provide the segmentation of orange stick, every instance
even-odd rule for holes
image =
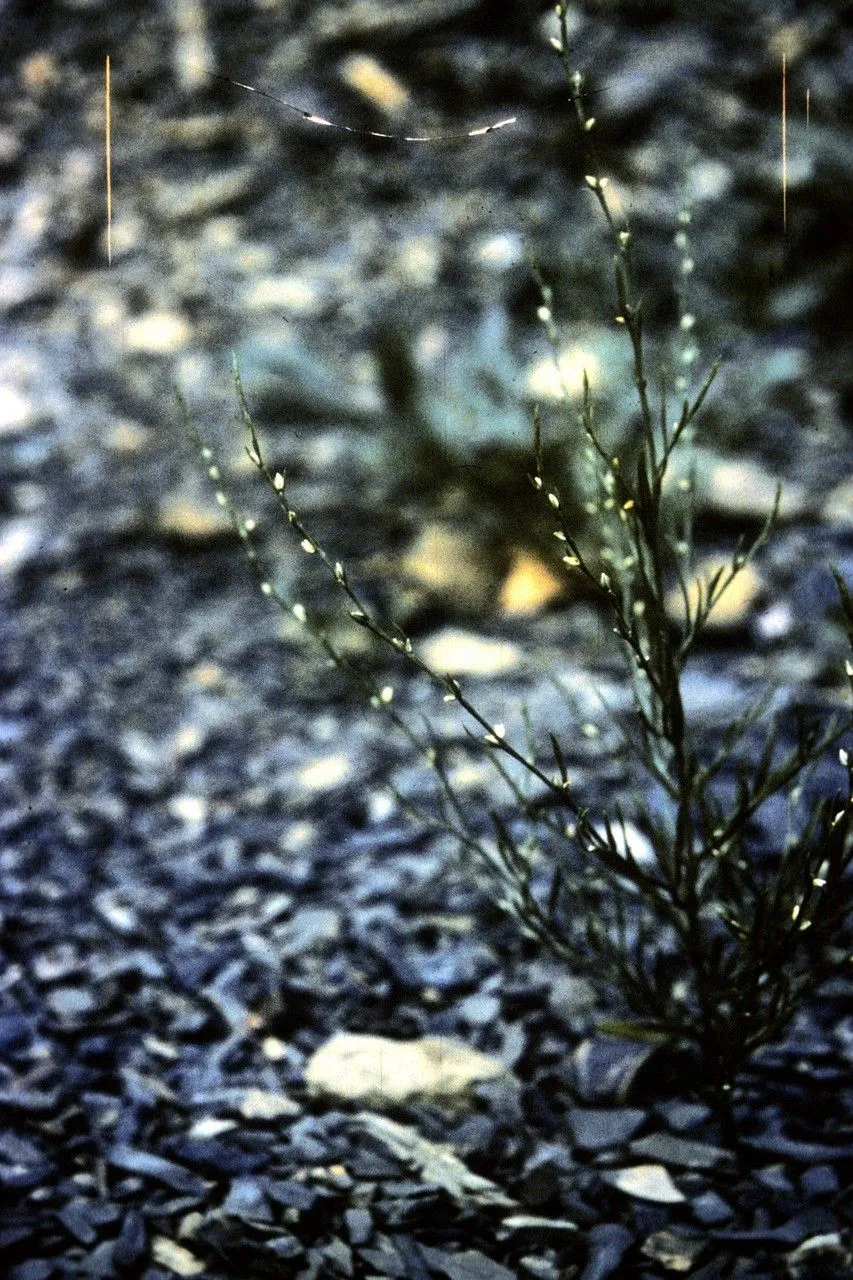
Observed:
[[[107,214],[107,237],[108,263],[111,267],[112,255],[112,200],[111,177],[111,96],[110,73],[110,56],[107,54],[105,65],[105,154],[106,176]]]
[[[783,233],[786,233],[787,225],[787,69],[786,56],[783,51],[782,58],[782,180],[783,202]]]

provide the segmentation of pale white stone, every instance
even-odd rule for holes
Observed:
[[[349,779],[352,769],[351,760],[344,754],[332,754],[313,761],[301,769],[297,775],[299,783],[309,790],[317,792],[330,790],[340,785]]]
[[[305,1079],[311,1091],[353,1101],[368,1102],[376,1106],[399,1103],[416,1096],[451,1099],[463,1094],[471,1084],[503,1075],[505,1068],[499,1060],[445,1037],[427,1037],[417,1041],[401,1042],[377,1036],[342,1032],[335,1035],[311,1057],[305,1071]]]
[[[421,645],[419,651],[421,656],[427,664],[442,674],[490,676],[513,669],[521,663],[523,655],[520,647],[510,642],[491,639],[455,628],[445,628],[428,639]]]
[[[272,1120],[297,1115],[300,1111],[299,1105],[285,1094],[255,1088],[247,1090],[240,1104],[240,1113],[246,1120]]]
[[[632,1197],[665,1204],[672,1204],[684,1202],[686,1198],[673,1181],[665,1167],[658,1164],[646,1164],[605,1172],[601,1176],[612,1185]]]
[[[132,350],[145,354],[169,354],[188,345],[191,337],[191,325],[182,317],[170,311],[151,311],[127,321],[124,330],[125,344]]]

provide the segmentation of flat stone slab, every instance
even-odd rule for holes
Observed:
[[[647,1118],[646,1111],[636,1108],[599,1109],[595,1108],[575,1108],[569,1112],[567,1118],[575,1144],[586,1151],[600,1151],[624,1144],[630,1140]]]
[[[427,1037],[413,1041],[397,1041],[378,1036],[342,1032],[335,1035],[312,1056],[305,1069],[305,1081],[311,1091],[343,1100],[363,1102],[377,1107],[402,1103],[414,1098],[460,1099],[473,1084],[505,1075],[507,1069],[499,1059],[483,1054],[449,1038]]]
[[[732,1154],[724,1149],[705,1143],[662,1132],[634,1140],[630,1145],[631,1152],[663,1164],[697,1170],[710,1169],[721,1163],[733,1161]]]
[[[651,1164],[637,1166],[609,1171],[602,1174],[604,1180],[631,1197],[662,1204],[672,1204],[684,1202],[686,1198],[673,1181],[663,1165]]]

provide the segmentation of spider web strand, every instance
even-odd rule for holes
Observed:
[[[514,124],[518,121],[516,116],[503,119],[468,131],[423,135],[406,135],[359,128],[331,121],[326,118],[257,87],[222,76],[216,78],[276,103],[299,116],[308,123],[345,133],[384,140],[411,143],[434,143],[479,138]]]

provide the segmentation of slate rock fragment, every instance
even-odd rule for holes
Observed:
[[[658,1132],[631,1142],[630,1149],[633,1154],[645,1157],[653,1161],[682,1168],[704,1170],[713,1168],[724,1163],[732,1163],[731,1153],[718,1147],[663,1132]]]
[[[135,1148],[126,1144],[117,1144],[107,1154],[107,1160],[109,1164],[128,1173],[139,1175],[167,1185],[173,1190],[187,1195],[202,1197],[206,1192],[209,1185],[204,1180],[177,1163],[152,1153]]]
[[[666,1271],[683,1274],[691,1271],[707,1244],[705,1237],[689,1236],[682,1231],[670,1229],[664,1229],[650,1235],[642,1244],[641,1251],[644,1255],[658,1262]]]
[[[785,1255],[786,1270],[791,1280],[830,1280],[853,1273],[853,1251],[844,1243],[841,1233],[836,1230],[808,1237],[789,1253]]]
[[[684,1202],[686,1198],[673,1181],[664,1166],[657,1164],[647,1164],[602,1172],[601,1177],[610,1184],[631,1197],[660,1204],[672,1204]]]
[[[647,1112],[638,1108],[573,1108],[566,1117],[575,1143],[581,1149],[592,1152],[607,1150],[621,1146],[630,1140],[647,1118]]]
[[[562,1145],[542,1143],[525,1163],[520,1187],[523,1198],[528,1205],[537,1206],[545,1203],[560,1190],[560,1177],[572,1167],[571,1151]]]
[[[580,1280],[604,1280],[615,1273],[620,1266],[624,1255],[633,1242],[632,1233],[623,1224],[606,1222],[597,1224],[591,1228],[587,1235],[587,1263]]]
[[[142,1259],[147,1246],[147,1233],[144,1219],[138,1209],[130,1209],[125,1215],[119,1235],[113,1245],[113,1262],[118,1269],[131,1269]]]
[[[421,1251],[431,1269],[451,1280],[516,1280],[515,1274],[506,1267],[477,1250],[464,1250],[458,1253],[451,1253],[440,1249],[422,1246]]]
[[[733,1208],[716,1192],[712,1190],[707,1190],[691,1201],[692,1212],[697,1221],[706,1226],[715,1226],[730,1220],[734,1214]]]
[[[344,1220],[350,1243],[356,1246],[364,1244],[369,1240],[373,1232],[373,1221],[372,1216],[368,1210],[363,1208],[353,1208],[345,1210]]]

